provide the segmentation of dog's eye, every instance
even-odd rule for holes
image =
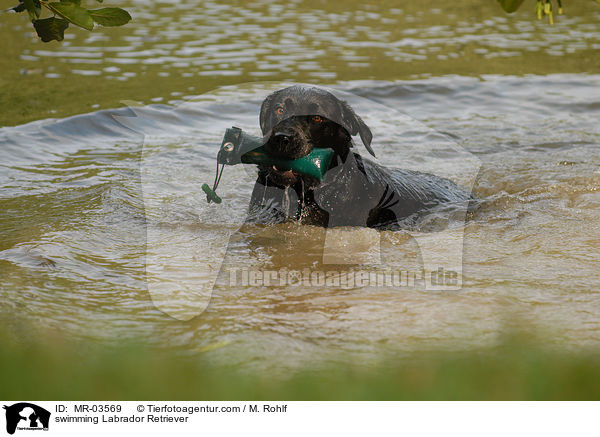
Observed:
[[[322,122],[323,120],[322,116],[316,115],[312,117],[312,120],[316,122]]]
[[[280,115],[281,115],[285,112],[284,111],[283,107],[277,107],[276,109],[276,113]]]

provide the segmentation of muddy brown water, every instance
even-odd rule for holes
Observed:
[[[0,298],[3,323],[11,329],[23,320],[40,330],[55,329],[68,336],[99,341],[141,337],[166,348],[210,355],[217,361],[259,368],[289,368],[341,359],[370,363],[386,352],[431,349],[459,350],[492,345],[515,323],[536,330],[547,343],[565,347],[597,347],[600,342],[600,166],[600,76],[589,71],[540,74],[538,66],[585,57],[599,47],[598,13],[562,16],[555,28],[548,29],[527,14],[483,16],[463,7],[447,18],[446,11],[372,7],[333,11],[324,4],[279,6],[205,3],[187,14],[188,3],[157,3],[157,11],[144,13],[139,3],[130,3],[141,21],[114,34],[72,34],[62,46],[35,45],[20,56],[21,67],[32,71],[36,59],[54,58],[54,69],[41,72],[49,80],[103,75],[103,81],[147,80],[149,101],[154,80],[186,81],[185,74],[217,81],[213,90],[199,95],[192,88],[138,107],[107,110],[0,129],[2,156],[0,171]],[[422,223],[422,228],[396,232],[349,229],[326,234],[323,229],[289,223],[271,227],[241,226],[253,184],[254,168],[238,166],[226,169],[221,184],[222,205],[207,205],[199,185],[213,180],[216,152],[225,128],[236,125],[258,135],[258,108],[266,93],[295,81],[328,85],[345,97],[372,128],[374,148],[381,164],[432,172],[471,188],[484,202],[464,223]],[[375,278],[395,272],[419,272],[425,264],[459,270],[460,288],[435,290],[423,283],[382,285]],[[446,75],[446,67],[461,62],[476,66],[479,60],[490,74]],[[520,75],[495,74],[494,59],[513,59]],[[413,61],[426,63],[429,72],[412,72]],[[200,26],[209,26],[202,39],[195,35]],[[336,256],[324,260],[325,247]],[[227,85],[234,74],[239,84]]]

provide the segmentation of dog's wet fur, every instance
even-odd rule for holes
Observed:
[[[342,226],[359,226],[386,229],[398,229],[439,206],[455,204],[465,208],[473,198],[470,193],[450,180],[426,173],[384,167],[352,151],[353,146],[352,137],[358,135],[369,152],[374,155],[371,145],[372,134],[369,128],[348,104],[327,91],[316,87],[296,85],[274,92],[263,101],[260,113],[260,125],[264,138],[264,148],[266,152],[280,158],[295,159],[308,155],[315,147],[328,147],[335,151],[323,181],[289,170],[283,171],[272,166],[259,166],[259,172],[250,203],[248,222],[261,223],[275,223],[294,219],[301,223],[325,227]]]

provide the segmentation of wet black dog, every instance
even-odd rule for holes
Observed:
[[[264,137],[264,147],[267,152],[277,157],[295,159],[308,155],[316,147],[332,148],[335,152],[323,181],[290,170],[282,171],[272,166],[260,166],[250,205],[248,222],[275,223],[292,219],[302,223],[326,227],[339,226],[362,226],[387,229],[396,229],[404,226],[432,208],[445,204],[460,204],[464,207],[472,199],[471,194],[451,181],[434,175],[406,170],[385,168],[349,150],[353,147],[352,136],[358,135],[369,152],[375,156],[371,147],[372,132],[348,104],[327,91],[316,87],[293,86],[278,91],[268,96],[261,105],[260,124]]]

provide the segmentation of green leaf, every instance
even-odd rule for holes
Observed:
[[[39,0],[23,0],[23,3],[28,12],[29,16],[32,21],[39,17],[41,13],[41,6]]]
[[[53,40],[62,41],[64,38],[64,30],[68,27],[69,23],[63,19],[51,17],[51,18],[42,19],[34,20],[33,23],[35,29],[38,35],[43,42],[48,42]]]
[[[514,12],[520,7],[524,0],[498,0],[498,1],[502,7],[505,11],[505,12],[510,13]]]
[[[126,11],[122,9],[109,7],[110,8],[104,8],[92,10],[89,10],[89,12],[95,22],[101,25],[106,26],[121,26],[127,23],[131,20],[130,14]]]
[[[60,0],[60,2],[65,3],[73,3],[79,6],[81,4],[81,0]]]
[[[71,2],[52,2],[45,5],[53,12],[58,14],[70,22],[78,26],[88,30],[93,30],[94,22],[88,10],[85,9]]]

